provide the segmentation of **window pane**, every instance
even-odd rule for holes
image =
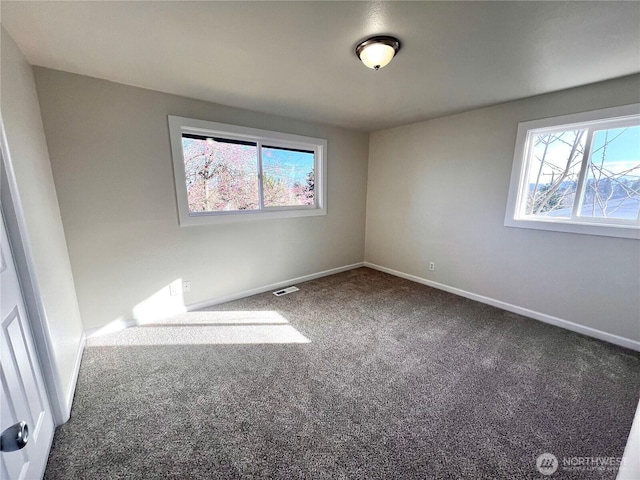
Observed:
[[[189,210],[190,213],[254,210],[259,208],[258,193],[257,145],[253,143],[214,138],[202,137],[184,134],[182,140]]]
[[[574,203],[586,137],[585,129],[545,133],[533,133],[531,138],[533,143],[528,164],[525,214],[530,215],[566,218],[571,218]]]
[[[592,143],[591,156],[591,161],[588,167],[582,206],[579,215],[587,217],[603,217],[621,219],[637,219],[640,211],[640,125],[624,128],[619,128],[595,131]]]
[[[314,169],[315,163],[314,152],[282,148],[278,147],[264,146],[262,150],[263,182],[263,197],[265,207],[315,205],[315,173]]]

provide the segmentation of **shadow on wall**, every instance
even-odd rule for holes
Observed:
[[[86,346],[176,345],[235,344],[268,344],[311,343],[308,339],[292,326],[289,321],[276,311],[201,311],[187,312],[182,291],[182,279],[176,279],[134,307],[132,320],[120,318],[91,334]]]

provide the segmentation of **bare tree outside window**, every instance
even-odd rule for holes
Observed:
[[[518,125],[504,225],[510,227],[633,239],[640,240],[640,103],[524,121]]]
[[[640,126],[632,127],[595,131],[586,179],[584,198],[580,215],[584,216],[609,218],[632,219],[638,218],[640,210]]]
[[[577,216],[585,217],[637,219],[640,212],[640,126],[596,130],[592,131],[589,152],[585,152],[589,129],[561,130],[554,132],[532,133],[532,144],[528,169],[525,214],[558,218],[571,218],[578,202]],[[581,172],[585,180],[579,192]]]
[[[570,217],[576,193],[580,170],[584,153],[584,136],[585,130],[571,130],[555,133],[535,134],[534,139],[532,158],[530,163],[529,188],[527,202],[526,215],[543,215],[566,216]]]

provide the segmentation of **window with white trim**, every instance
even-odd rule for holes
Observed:
[[[175,177],[179,219],[181,225],[196,225],[262,218],[274,218],[326,215],[326,162],[327,140],[173,116],[169,116],[169,127]]]
[[[640,239],[640,104],[519,123],[505,222],[507,226]]]

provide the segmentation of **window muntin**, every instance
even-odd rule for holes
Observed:
[[[610,109],[521,123],[518,132],[505,225],[510,226],[633,238],[640,238],[640,104]]]
[[[169,116],[169,123],[180,225],[192,225],[261,218],[277,218],[326,214],[326,140],[178,117]]]

